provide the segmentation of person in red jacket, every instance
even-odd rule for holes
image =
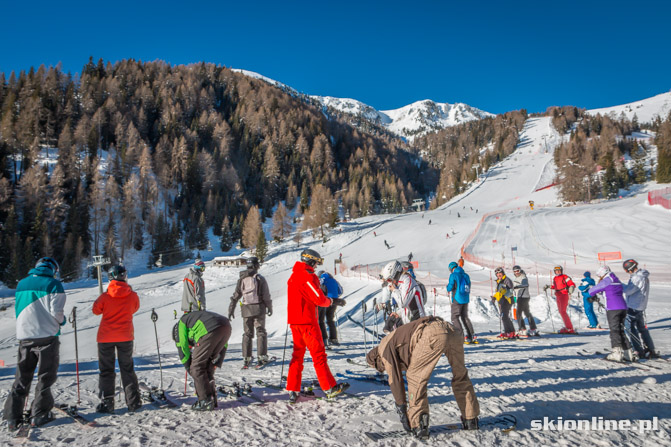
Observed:
[[[101,413],[114,413],[115,377],[115,356],[118,357],[119,368],[127,406],[129,412],[134,412],[142,406],[137,377],[135,373],[132,355],[134,338],[133,315],[139,308],[139,300],[138,296],[127,283],[127,271],[123,265],[113,265],[108,272],[110,282],[106,291],[93,304],[93,314],[102,316],[97,336],[100,374],[99,379],[99,394],[102,402],[95,409]]]
[[[320,386],[329,398],[334,397],[343,392],[350,386],[346,383],[337,384],[327,364],[327,358],[321,332],[317,318],[317,307],[328,307],[333,303],[339,304],[338,299],[333,300],[325,296],[320,287],[320,282],[314,271],[314,266],[323,264],[323,260],[315,250],[305,249],[301,254],[301,260],[294,265],[292,274],[288,281],[288,323],[291,327],[294,348],[288,371],[286,390],[290,392],[290,402],[295,403],[301,388],[304,355],[307,348],[310,352]]]
[[[575,285],[572,280],[568,275],[563,274],[563,270],[561,266],[555,266],[554,269],[555,276],[554,276],[552,284],[550,288],[555,291],[556,300],[559,313],[561,316],[565,326],[558,333],[574,334],[575,332],[572,324],[567,312],[568,303],[571,295],[575,289]]]

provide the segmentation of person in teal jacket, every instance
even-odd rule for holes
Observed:
[[[16,328],[16,337],[19,343],[15,380],[5,403],[3,418],[8,421],[8,429],[13,430],[23,423],[23,411],[36,368],[38,379],[30,412],[30,422],[32,426],[41,426],[53,420],[52,410],[54,402],[50,387],[56,382],[59,363],[60,327],[65,324],[64,308],[66,297],[62,284],[58,279],[59,265],[53,258],[45,257],[37,261],[35,268],[29,271],[29,275],[18,283],[15,296]]]
[[[451,312],[452,323],[456,329],[464,334],[464,342],[468,344],[476,342],[474,330],[470,319],[468,316],[468,306],[470,298],[470,289],[471,283],[469,275],[464,272],[463,268],[459,266],[456,262],[451,262],[448,267],[451,272],[447,287],[448,296],[451,292],[452,297]]]
[[[594,303],[598,299],[590,296],[589,291],[591,287],[595,286],[595,281],[591,277],[591,273],[586,270],[578,288],[581,292],[583,299],[585,313],[589,321],[588,329],[596,329],[601,328],[594,310]]]

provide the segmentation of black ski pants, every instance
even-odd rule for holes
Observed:
[[[645,324],[644,311],[636,310],[631,308],[627,310],[627,316],[630,326],[631,338],[631,342],[634,348],[639,354],[640,358],[644,355],[646,348],[653,353],[655,353],[655,349],[653,341]]]
[[[327,307],[318,307],[319,324],[323,340],[327,340],[328,337],[332,340],[337,340],[338,338],[337,329],[335,321],[335,314],[337,306],[333,305]],[[328,326],[328,334],[330,334],[330,337],[327,336],[327,324]]]
[[[133,341],[127,341],[123,342],[118,342],[98,343],[98,360],[100,372],[99,377],[99,395],[101,399],[110,398],[114,398],[115,392],[115,382],[116,378],[115,369],[115,360],[118,359],[119,369],[127,406],[134,407],[141,405],[141,396],[139,390],[138,380],[134,370],[134,366],[132,354],[133,350]]]
[[[41,339],[23,340],[19,342],[15,380],[5,403],[3,416],[5,420],[22,420],[25,402],[28,396],[35,371],[37,368],[37,384],[35,390],[35,395],[31,408],[30,417],[36,417],[46,413],[53,408],[54,400],[51,389],[57,378],[57,372],[59,365],[59,349],[60,343],[58,337],[49,337]]]
[[[631,348],[629,342],[625,336],[624,329],[624,324],[627,314],[627,309],[621,310],[606,310],[608,325],[609,323],[611,344],[611,348],[620,347],[624,350],[627,350]]]
[[[259,315],[247,317],[243,317],[243,330],[242,349],[243,357],[252,357],[252,340],[254,336],[254,330],[256,330],[257,344],[257,356],[259,357],[267,355],[267,332],[265,326],[266,313],[262,313]]]
[[[452,302],[451,307],[451,318],[452,324],[457,332],[461,331],[469,340],[472,340],[474,336],[474,332],[472,324],[468,315],[468,303],[460,304],[456,302]],[[463,326],[461,324],[463,321]]]
[[[530,298],[517,298],[517,317],[520,331],[522,330],[526,330],[526,326],[524,321],[525,315],[529,322],[529,326],[531,330],[536,330],[536,324],[533,316],[530,311]]]
[[[503,327],[503,332],[508,333],[515,332],[514,326],[510,318],[510,312],[512,305],[506,298],[502,298],[499,300],[500,316],[502,321]]]
[[[197,395],[199,400],[206,400],[216,397],[216,392],[214,385],[214,374],[215,366],[221,365],[222,357],[226,349],[231,333],[231,328],[230,323],[219,327],[199,339],[192,352],[189,371],[194,381]]]

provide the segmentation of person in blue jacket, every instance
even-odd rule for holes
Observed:
[[[459,266],[456,262],[451,262],[448,266],[451,272],[447,288],[448,296],[450,293],[452,298],[451,311],[452,324],[464,334],[464,342],[467,344],[474,343],[478,343],[476,339],[472,324],[468,316],[468,308],[471,282],[469,275],[464,272],[463,268]]]
[[[335,316],[336,308],[343,303],[338,298],[342,295],[343,291],[342,287],[337,280],[327,272],[319,270],[318,275],[322,290],[327,297],[334,300],[333,304],[328,307],[318,307],[319,324],[324,342],[324,346],[339,346]],[[330,337],[327,336],[327,324],[328,326],[328,333]]]
[[[595,297],[591,297],[589,293],[590,288],[595,285],[595,281],[591,277],[591,272],[586,271],[578,287],[581,292],[583,299],[585,313],[589,321],[588,329],[600,329],[601,327],[598,322],[597,316],[594,311],[594,303],[598,299]]]

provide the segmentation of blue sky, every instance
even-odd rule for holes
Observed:
[[[65,71],[79,72],[90,56],[114,62],[128,58],[183,64],[204,61],[258,72],[309,94],[356,98],[380,110],[397,108],[417,100],[430,99],[441,102],[463,102],[494,113],[523,108],[540,112],[552,105],[574,105],[591,108],[622,104],[671,90],[671,1],[626,1],[466,1],[302,1],[190,2],[164,1],[70,2],[5,2],[0,6],[0,71],[7,73],[61,62]]]

